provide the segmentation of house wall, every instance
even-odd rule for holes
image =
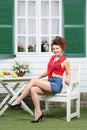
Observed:
[[[51,55],[45,55],[47,56],[41,55],[31,55],[27,56],[21,55],[19,56],[15,57],[17,58],[9,59],[4,59],[0,60],[0,69],[8,69],[8,70],[12,69],[12,65],[13,65],[15,60],[29,64],[29,66],[31,73],[28,75],[33,78],[34,77],[44,72],[46,68],[48,62]],[[80,65],[80,84],[81,100],[81,106],[87,106],[87,58],[69,58],[69,61],[72,63],[79,63]],[[0,93],[4,93],[7,91],[2,87],[4,86],[0,85]],[[0,98],[2,95],[0,94],[1,95]]]
[[[31,73],[29,75],[32,77],[34,77],[44,72],[46,68],[48,62],[51,55],[45,55],[47,56],[41,55],[35,55],[25,56],[21,55],[19,56],[15,57],[17,58],[9,59],[4,59],[0,60],[0,69],[8,69],[8,70],[12,69],[12,65],[13,65],[15,60],[22,62],[24,62],[28,64],[29,64],[30,69]],[[80,65],[80,92],[87,92],[87,58],[71,58],[68,60],[72,63],[79,63]],[[2,92],[2,91],[1,87],[2,88],[0,84],[0,92]]]

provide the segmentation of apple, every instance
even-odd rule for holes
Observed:
[[[13,78],[17,78],[18,77],[16,73],[13,73],[12,76]]]
[[[4,76],[4,73],[2,72],[0,72],[0,76]]]
[[[11,75],[11,73],[10,72],[6,72],[5,75]]]

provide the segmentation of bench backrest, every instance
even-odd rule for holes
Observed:
[[[70,64],[70,69],[71,79],[71,83],[79,83],[80,77],[80,65],[75,63],[71,63],[73,64]],[[64,72],[63,81],[63,87],[61,91],[62,92],[66,92],[67,90],[67,88],[64,82],[65,80],[66,74]],[[79,89],[79,88],[78,87],[78,89]]]

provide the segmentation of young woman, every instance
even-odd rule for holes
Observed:
[[[36,110],[35,117],[36,118],[32,121],[30,122],[35,123],[36,123],[40,121],[40,120],[42,121],[43,116],[40,106],[40,102],[38,96],[39,95],[44,95],[52,93],[60,93],[62,88],[62,78],[65,71],[66,73],[65,83],[68,84],[70,83],[70,64],[68,60],[63,54],[63,52],[66,46],[66,44],[65,40],[61,37],[57,36],[52,42],[52,44],[51,44],[54,55],[51,58],[48,63],[47,70],[42,74],[35,78],[30,80],[28,84],[21,95],[11,104],[7,104],[10,106],[8,107],[15,108],[20,107],[21,103],[21,100],[25,98],[25,95],[26,97],[29,93],[31,95],[32,99],[33,102]],[[48,76],[48,80],[45,80],[41,79],[41,78],[45,77]]]

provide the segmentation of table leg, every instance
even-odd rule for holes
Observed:
[[[30,108],[23,102],[25,101],[21,101],[22,103],[22,108],[26,111],[32,115],[34,115],[34,114]]]
[[[0,110],[0,116],[5,112],[8,107],[8,105],[6,103],[7,99],[12,95],[13,95],[11,99],[10,98],[9,103],[12,103],[18,96],[23,90],[25,87],[25,86],[20,87],[18,91],[16,93],[15,91],[17,90],[13,90],[10,86],[7,85],[9,84],[3,84],[3,85],[9,93],[7,97],[6,96],[6,100],[5,98],[3,102],[2,100],[2,105],[4,102],[5,106]],[[22,106],[21,107],[26,111],[32,115],[34,115],[34,114],[30,108],[25,104],[23,100],[22,101]],[[24,83],[20,84],[17,83],[18,86],[23,85],[23,84]],[[14,87],[13,86],[13,88],[14,88]]]
[[[10,97],[10,95],[8,93],[7,95],[4,99],[0,104],[0,109],[1,109]]]
[[[6,86],[8,84],[4,83],[6,84],[1,84],[5,86],[3,87],[5,87],[7,91],[9,91],[9,95],[8,93],[7,95],[0,104],[0,109],[5,105],[3,104],[7,104],[6,103],[12,94],[11,94],[9,90],[8,90]],[[18,87],[19,83],[16,83],[16,86],[15,84],[13,88],[14,90]]]

